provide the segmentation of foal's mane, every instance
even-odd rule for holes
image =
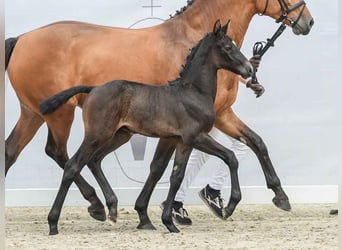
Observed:
[[[202,39],[198,41],[196,45],[190,49],[188,50],[190,51],[186,58],[185,64],[183,65],[178,77],[174,80],[173,81],[169,81],[169,84],[173,85],[174,84],[185,75],[185,74],[190,67],[191,63],[197,52],[204,40],[208,40],[206,39],[214,33],[208,33],[207,35],[202,38]]]
[[[178,9],[174,15],[170,15],[170,19],[171,19],[181,14],[188,9],[188,7],[192,5],[193,4],[195,0],[188,0],[187,3],[187,5],[183,7],[179,10]]]
[[[179,77],[182,77],[188,69],[189,68],[194,57],[200,46],[205,38],[207,38],[208,35],[205,36],[205,37],[198,41],[196,45],[192,48],[191,48],[189,53],[186,58],[185,64],[181,66],[183,67],[182,68],[179,74]]]

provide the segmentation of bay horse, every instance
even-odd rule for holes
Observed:
[[[159,25],[142,29],[127,29],[110,27],[78,22],[64,21],[51,24],[13,38],[6,39],[5,64],[10,81],[20,102],[21,114],[14,128],[6,140],[5,149],[5,168],[6,174],[24,148],[31,140],[42,124],[46,121],[48,128],[48,136],[45,152],[63,168],[68,159],[67,142],[74,117],[75,106],[82,106],[87,95],[77,95],[52,115],[44,116],[39,112],[38,104],[51,95],[81,83],[95,86],[113,79],[124,79],[145,83],[162,84],[178,75],[179,67],[185,60],[188,50],[212,28],[208,25],[218,19],[231,18],[232,24],[229,33],[240,48],[252,17],[257,14],[271,17],[290,26],[296,35],[309,33],[314,21],[304,1],[298,0],[193,0],[172,18]],[[215,126],[224,133],[248,145],[257,156],[263,170],[268,188],[272,189],[275,194],[273,201],[277,207],[288,210],[290,205],[276,173],[263,140],[242,121],[235,114],[231,106],[236,100],[238,88],[238,76],[226,71],[218,71],[218,88],[215,106],[216,115]],[[106,220],[104,207],[91,186],[79,174],[74,180],[82,194],[91,204],[88,210],[91,216],[99,220]],[[165,151],[156,149],[161,154]]]
[[[229,70],[246,78],[252,76],[254,70],[251,64],[231,39],[226,35],[229,23],[221,27],[220,21],[216,20],[213,30],[205,36],[191,51],[179,78],[164,85],[155,86],[124,80],[113,80],[101,86],[75,86],[53,96],[41,103],[40,108],[42,114],[47,116],[64,104],[72,97],[80,93],[90,93],[83,105],[83,117],[85,132],[83,142],[73,157],[66,163],[62,180],[57,196],[48,217],[51,236],[58,233],[57,225],[64,200],[70,186],[85,165],[89,163],[96,154],[108,149],[109,145],[115,145],[115,149],[119,146],[116,142],[122,140],[115,135],[119,130],[129,136],[133,133],[137,133],[147,136],[164,138],[174,144],[176,149],[176,155],[170,181],[170,187],[166,202],[170,206],[166,205],[162,215],[163,224],[167,227],[170,232],[180,232],[172,222],[172,203],[183,178],[187,161],[193,148],[197,149],[220,158],[228,165],[231,173],[232,190],[229,205],[232,213],[241,197],[237,171],[238,163],[234,153],[213,140],[208,134],[214,124],[215,114],[214,104],[217,90],[217,70],[222,69]],[[98,170],[92,168],[92,172],[97,180],[102,177],[97,176]],[[103,187],[103,183],[99,182],[99,186]]]

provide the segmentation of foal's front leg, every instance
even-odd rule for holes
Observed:
[[[238,177],[238,162],[234,152],[224,147],[213,139],[207,134],[201,133],[191,142],[193,147],[204,152],[218,157],[222,159],[228,166],[230,170],[231,182],[231,192],[230,199],[228,205],[224,208],[223,215],[224,218],[228,218],[234,211],[237,205],[241,199],[241,192]]]
[[[179,232],[178,228],[174,224],[172,218],[172,205],[175,198],[177,192],[183,180],[186,167],[189,157],[192,151],[192,147],[187,146],[182,143],[178,143],[176,147],[176,152],[174,164],[170,179],[170,186],[168,195],[165,204],[162,215],[162,220],[163,224],[167,227],[170,232],[177,233]]]

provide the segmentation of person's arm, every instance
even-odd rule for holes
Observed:
[[[246,85],[250,78],[246,79],[240,76],[239,77],[239,82],[240,82]]]
[[[265,90],[263,86],[257,82],[258,83],[253,83],[252,80],[252,78],[245,79],[240,76],[239,81],[244,84],[245,84],[247,88],[251,88],[254,92],[256,95],[256,97],[260,97],[264,92]],[[255,70],[259,67],[261,61],[261,57],[259,55],[255,55],[249,59],[250,63],[251,63]]]

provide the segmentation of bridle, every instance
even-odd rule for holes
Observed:
[[[282,15],[276,20],[276,23],[283,22],[286,20],[290,22],[290,26],[295,26],[302,15],[303,12],[305,8],[306,4],[304,0],[302,0],[293,5],[289,7],[286,3],[285,0],[278,0],[279,4],[281,8]],[[291,12],[299,8],[301,7],[301,11],[295,21],[288,17],[288,16]],[[268,7],[269,1],[270,0],[266,0],[265,7],[262,13],[259,13],[260,16],[265,15],[266,12]]]
[[[304,0],[302,0],[290,7],[286,4],[284,0],[278,0],[279,3],[281,8],[282,14],[276,21],[276,23],[282,22],[280,26],[277,30],[272,37],[267,39],[267,42],[262,41],[258,42],[255,43],[253,47],[253,56],[259,56],[260,59],[266,52],[270,47],[274,47],[274,43],[276,40],[283,32],[286,28],[286,26],[284,23],[285,20],[289,21],[291,27],[295,26],[302,15],[305,8],[306,4]],[[288,17],[288,14],[297,9],[300,8],[301,6],[302,8],[296,20],[293,20]],[[258,84],[258,81],[256,75],[257,69],[254,69],[254,72],[252,76],[252,83],[254,84]],[[261,16],[265,14],[267,10],[269,2],[269,0],[266,0],[265,8],[264,8],[263,12],[258,14]]]
[[[276,21],[276,23],[280,23],[281,22],[280,26],[271,38],[267,39],[267,42],[262,41],[258,42],[255,43],[253,49],[253,56],[259,56],[260,59],[270,47],[274,47],[274,43],[276,40],[283,32],[286,28],[285,21],[289,21],[291,27],[295,26],[302,15],[305,8],[306,4],[304,0],[302,0],[298,2],[292,6],[289,7],[286,3],[285,0],[278,0],[278,2],[281,8],[282,14]],[[297,18],[294,20],[288,17],[289,13],[301,7],[302,8]],[[259,84],[258,81],[256,74],[257,73],[257,69],[255,67],[252,77],[252,84]],[[268,7],[269,1],[270,0],[266,0],[265,7],[262,13],[259,13],[260,16],[265,15],[266,12]],[[257,95],[258,98],[261,95]],[[249,87],[248,85],[245,86]]]

